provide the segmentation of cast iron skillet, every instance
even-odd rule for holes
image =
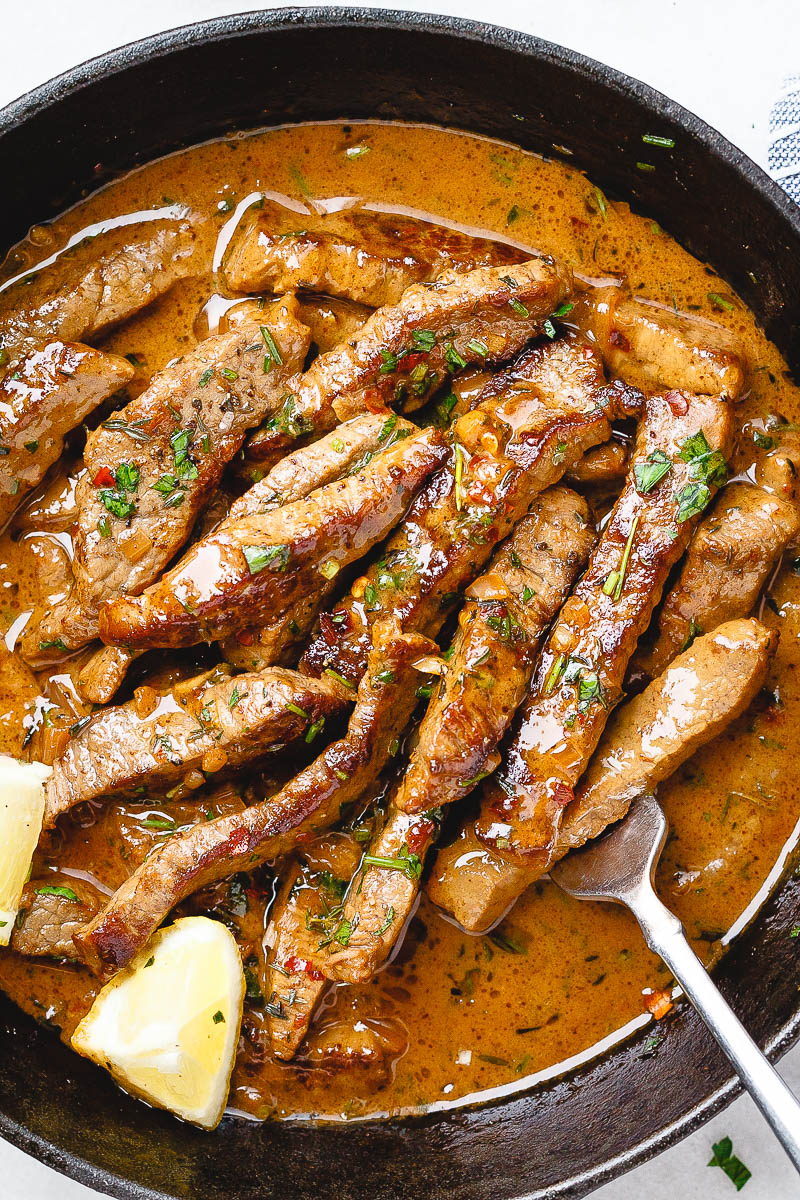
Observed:
[[[0,192],[0,245],[8,245],[106,180],[141,161],[232,130],[310,119],[400,119],[445,125],[503,138],[548,155],[560,146],[610,194],[630,199],[729,280],[757,314],[795,369],[800,363],[800,212],[754,164],[698,119],[651,89],[585,58],[523,34],[450,18],[333,8],[273,11],[223,18],[154,37],[75,68],[0,112],[0,156],[8,182]],[[117,1197],[261,1200],[274,1196],[305,1200],[333,1194],[341,1200],[397,1200],[401,1197],[502,1200],[519,1196],[576,1198],[684,1136],[730,1100],[736,1091],[729,1067],[685,1003],[658,1029],[664,1038],[654,1054],[642,1034],[592,1064],[531,1091],[483,1106],[404,1121],[320,1127],[229,1122],[209,1136],[127,1098],[99,1069],[94,1069],[0,998],[0,1133],[63,1173]],[[750,1030],[777,1057],[800,1033],[795,944],[787,934],[800,917],[800,879],[788,878],[721,964],[717,980]],[[640,138],[649,132],[675,138],[675,151],[657,151],[657,172],[641,173],[635,163],[650,156]]]

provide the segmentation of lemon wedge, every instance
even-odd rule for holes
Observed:
[[[8,945],[19,907],[22,891],[29,873],[33,854],[36,848],[41,832],[44,810],[44,783],[51,773],[51,768],[39,762],[27,763],[0,754],[0,945]]]
[[[103,988],[70,1039],[75,1050],[108,1069],[117,1082],[129,1092],[188,1121],[210,1130],[217,1126],[225,1109],[242,1017],[245,983],[240,953],[228,928],[208,917],[185,917],[155,934],[146,947],[131,963]]]

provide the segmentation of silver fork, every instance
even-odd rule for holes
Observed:
[[[556,884],[575,898],[614,901],[626,905],[638,920],[648,946],[662,958],[736,1070],[743,1083],[775,1133],[796,1168],[800,1173],[800,1104],[730,1008],[688,942],[681,921],[661,903],[653,887],[654,871],[667,837],[667,821],[654,795],[644,794],[635,801],[626,818],[601,837],[557,863],[549,873]]]

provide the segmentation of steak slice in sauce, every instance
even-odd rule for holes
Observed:
[[[536,334],[568,293],[572,278],[567,269],[547,258],[536,258],[517,266],[480,268],[465,275],[443,277],[435,283],[416,285],[405,291],[399,304],[378,309],[349,341],[318,357],[304,374],[294,381],[284,405],[248,442],[247,457],[271,462],[298,438],[319,437],[339,422],[368,411],[377,411],[387,406],[417,407],[450,375],[470,364],[486,365],[510,359]]]
[[[344,892],[358,867],[362,854],[362,846],[346,833],[331,833],[304,847],[299,861],[291,863],[272,909],[264,938],[267,955],[264,993],[271,1004],[267,1014],[267,1028],[273,1055],[282,1060],[292,1059],[304,1038],[317,1003],[328,983],[323,974],[324,948],[329,939],[337,935]]]
[[[394,751],[416,705],[415,692],[420,676],[413,663],[435,650],[435,645],[421,635],[400,633],[392,620],[376,625],[374,646],[345,736],[329,745],[316,760],[275,795],[234,816],[202,823],[184,835],[176,835],[154,854],[119,888],[103,912],[76,937],[82,959],[96,972],[113,971],[125,965],[151,935],[175,905],[201,887],[293,850],[297,844],[324,831],[337,820],[343,808],[370,788]]]
[[[566,338],[529,349],[510,367],[493,378],[484,391],[484,400],[457,420],[451,431],[453,450],[450,460],[422,489],[378,562],[373,564],[332,612],[322,616],[319,630],[302,658],[301,669],[318,676],[329,667],[356,683],[364,669],[372,624],[382,613],[393,612],[402,625],[435,636],[467,585],[480,573],[498,543],[507,536],[541,491],[555,483],[588,449],[609,437],[611,417],[642,400],[639,394],[606,385],[596,354],[586,343]]]
[[[554,861],[603,831],[611,823],[622,818],[634,797],[657,786],[703,745],[717,737],[729,723],[745,711],[762,686],[777,639],[755,620],[734,620],[701,637],[637,697],[627,702],[612,716],[573,801],[566,808],[553,855]],[[521,867],[504,861],[477,840],[472,822],[464,826],[456,840],[439,851],[427,888],[430,899],[452,915],[467,930],[476,934],[492,927],[522,892],[544,873],[545,867]]]
[[[411,422],[381,414],[368,414],[344,423],[318,441],[295,451],[278,462],[270,472],[231,506],[230,519],[269,512],[307,496],[318,488],[354,473],[396,442],[418,431]],[[326,597],[337,582],[334,575],[329,581],[320,577],[319,585],[297,600],[286,614],[277,620],[244,627],[224,640],[222,647],[225,660],[244,669],[253,670],[276,664],[289,665],[296,661]]]
[[[447,270],[469,271],[478,267],[517,264],[531,255],[504,243],[473,237],[445,227],[396,214],[353,209],[307,220],[265,200],[260,208],[251,208],[235,233],[222,270],[229,291],[249,293],[268,291],[276,293],[299,289],[329,294],[375,308],[398,303],[404,291],[413,284],[430,282]]]
[[[489,764],[527,690],[533,670],[538,641],[555,616],[596,541],[586,501],[567,487],[556,487],[539,494],[528,517],[523,518],[492,559],[486,572],[468,588],[451,651],[420,727],[419,736],[394,802],[404,812],[419,813],[465,797],[480,777],[491,769]]]
[[[0,289],[0,350],[6,352],[2,361],[11,362],[38,343],[56,338],[72,342],[94,337],[106,329],[130,317],[164,294],[177,280],[192,273],[195,235],[189,219],[166,215],[153,220],[125,225],[84,239],[73,247],[60,251],[54,261],[34,268],[18,281]]]
[[[448,454],[438,430],[426,430],[399,442],[369,462],[354,475],[314,491],[308,497],[277,509],[224,521],[213,533],[191,546],[179,563],[142,596],[117,598],[104,606],[100,614],[101,639],[134,649],[155,646],[185,646],[230,635],[245,623],[276,621],[298,601],[368,551],[398,523],[417,489]]]
[[[521,866],[549,860],[564,809],[597,744],[610,711],[619,701],[628,663],[658,603],[668,575],[684,551],[700,514],[725,476],[725,458],[732,441],[732,407],[721,397],[688,396],[675,391],[646,400],[629,476],[582,579],[563,608],[543,651],[530,697],[521,712],[502,767],[485,785],[476,829],[480,840]]]
[[[576,306],[574,316],[578,324],[593,336],[611,374],[646,392],[676,389],[699,395],[721,395],[735,400],[743,390],[744,366],[741,351],[735,339],[728,330],[707,319],[676,311],[656,303],[631,298],[625,287],[593,288]]]
[[[190,787],[202,786],[204,774],[230,769],[274,753],[300,738],[346,707],[326,681],[315,681],[278,667],[234,677],[222,672],[213,672],[193,686],[191,681],[162,696],[149,687],[141,688],[133,701],[97,712],[74,734],[62,756],[55,763],[46,791],[45,826],[52,826],[60,815],[85,800],[115,795],[132,795],[148,788],[163,788],[187,779]]]
[[[61,455],[64,437],[104,400],[126,384],[134,375],[133,367],[124,359],[74,342],[52,341],[29,352],[0,383],[0,527],[4,526],[14,511],[30,490],[39,484],[50,467]]]
[[[652,648],[636,653],[636,667],[651,678],[657,677],[680,651],[699,633],[708,632],[721,623],[750,613],[783,551],[800,531],[800,513],[795,503],[748,484],[736,483],[725,488],[712,511],[699,525],[692,539],[678,579],[667,595],[659,616],[657,638]]]
[[[372,840],[358,885],[351,887],[344,908],[341,927],[330,944],[325,974],[343,982],[367,981],[390,953],[415,905],[422,865],[438,834],[440,806],[466,795],[496,765],[498,746],[527,690],[539,641],[561,605],[594,543],[587,503],[567,488],[557,487],[542,494],[492,560],[486,573],[469,589],[443,679],[428,705],[408,767],[396,790],[384,825]]]
[[[73,940],[74,934],[102,909],[110,893],[104,892],[85,880],[61,875],[48,875],[26,884],[11,941],[11,948],[19,953],[30,956],[62,958],[75,960],[79,957]]]
[[[287,378],[298,369],[308,349],[310,333],[297,317],[291,296],[261,310],[254,301],[248,315],[230,331],[209,338],[156,376],[146,391],[88,436],[84,456],[87,471],[77,488],[78,522],[73,568],[75,576],[74,594],[42,623],[45,641],[59,637],[69,649],[79,647],[97,636],[97,614],[101,603],[117,595],[136,594],[157,578],[189,536],[196,519],[213,498],[226,465],[240,449],[246,433],[281,402]]]
[[[778,636],[754,619],[735,619],[721,624],[711,633],[699,638],[641,693],[613,714],[572,802],[565,811],[556,849],[558,858],[600,833],[610,824],[622,818],[635,797],[656,787],[703,745],[712,740],[751,704],[764,682],[769,663],[777,647]]]

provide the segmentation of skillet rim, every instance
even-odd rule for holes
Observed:
[[[701,145],[703,152],[723,160],[800,240],[800,208],[752,159],[699,117],[648,84],[577,52],[521,31],[459,17],[402,10],[335,6],[257,10],[213,18],[169,29],[129,43],[77,64],[0,108],[0,135],[21,127],[45,109],[129,68],[169,56],[173,51],[220,42],[256,32],[308,29],[318,30],[363,27],[432,34],[510,51],[534,62],[547,61],[600,85],[605,90],[624,98],[632,96],[652,114],[686,130]],[[650,1136],[587,1171],[573,1175],[544,1191],[528,1192],[528,1200],[577,1197],[636,1166],[687,1136],[727,1105],[743,1088],[735,1076],[730,1076],[717,1089],[681,1116]],[[96,1166],[0,1113],[0,1136],[61,1173],[89,1187],[128,1200],[173,1200],[173,1193],[165,1193]],[[774,1061],[800,1038],[800,999],[796,1010],[767,1043],[767,1052]],[[752,918],[748,930],[786,886],[785,874]],[[429,1124],[445,1114],[431,1114],[421,1118],[400,1118],[395,1124]],[[504,1098],[481,1105],[464,1106],[460,1112],[481,1108],[504,1109]]]

